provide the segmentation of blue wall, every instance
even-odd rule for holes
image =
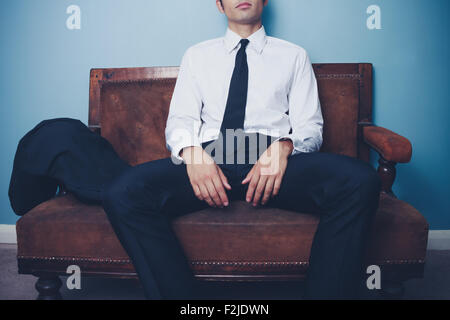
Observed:
[[[89,70],[93,67],[122,67],[178,65],[187,47],[200,41],[220,36],[225,32],[226,20],[216,9],[214,0],[119,0],[2,0],[0,14],[1,49],[0,54],[0,140],[2,154],[0,166],[0,224],[14,224],[17,218],[10,207],[7,192],[15,149],[20,138],[41,120],[56,117],[73,117],[87,123],[88,108]],[[449,110],[449,24],[450,1],[446,0],[270,0],[263,22],[269,34],[301,45],[308,51],[313,62],[370,62],[374,64],[374,122],[408,137],[413,144],[413,157],[411,163],[398,166],[398,180],[393,191],[401,198],[411,203],[425,215],[433,229],[450,229],[450,195],[448,190],[450,153]],[[82,11],[81,30],[67,30],[66,25],[66,8],[72,4],[79,5]],[[382,12],[382,30],[368,30],[366,8],[372,4],[380,5]]]

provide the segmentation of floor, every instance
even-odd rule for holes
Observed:
[[[427,252],[427,261],[424,278],[410,280],[405,283],[405,299],[441,299],[450,300],[450,251],[434,251]],[[297,283],[234,283],[230,284],[218,283],[203,283],[204,289],[209,291],[211,299],[276,299],[295,300],[301,298],[301,284]],[[108,279],[82,278],[81,290],[68,290],[65,284],[65,278],[63,278],[63,286],[61,290],[64,299],[144,299],[143,295],[138,282],[134,280]],[[27,275],[19,275],[17,272],[16,245],[0,244],[0,287],[0,300],[15,299],[36,299],[36,293],[34,286],[36,277]],[[381,299],[380,295],[376,291],[372,291],[364,298],[371,299]]]

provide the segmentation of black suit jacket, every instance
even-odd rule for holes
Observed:
[[[90,203],[101,203],[102,188],[129,166],[126,162],[121,159],[107,140],[99,135],[93,132],[79,120],[68,118],[56,118],[42,121],[24,136],[19,142],[15,156],[8,194],[12,208],[16,214],[23,215],[37,205],[55,196],[58,186],[62,186],[82,201]]]

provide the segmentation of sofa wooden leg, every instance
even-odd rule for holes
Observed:
[[[381,290],[381,294],[384,299],[394,300],[398,300],[402,299],[403,296],[405,291],[403,283],[400,281],[388,281],[384,283],[383,282]]]
[[[62,283],[59,277],[54,275],[44,275],[40,276],[35,285],[36,290],[40,293],[37,298],[39,300],[58,300],[63,299],[59,291],[60,287],[61,287]]]

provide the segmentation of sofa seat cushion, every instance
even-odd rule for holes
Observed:
[[[306,213],[299,213],[267,207],[255,208],[243,201],[235,201],[225,210],[210,208],[174,218],[173,227],[196,274],[227,273],[237,272],[250,274],[256,272],[273,274],[302,273],[306,269],[311,246],[319,219],[317,215]],[[27,261],[38,260],[82,265],[95,271],[95,264],[108,264],[113,272],[118,265],[121,272],[135,272],[126,253],[119,242],[101,206],[81,203],[71,193],[47,201],[34,208],[17,221],[18,259]],[[413,207],[405,202],[382,193],[367,252],[367,263],[385,264],[400,263],[423,263],[426,249],[428,225],[423,216]]]

